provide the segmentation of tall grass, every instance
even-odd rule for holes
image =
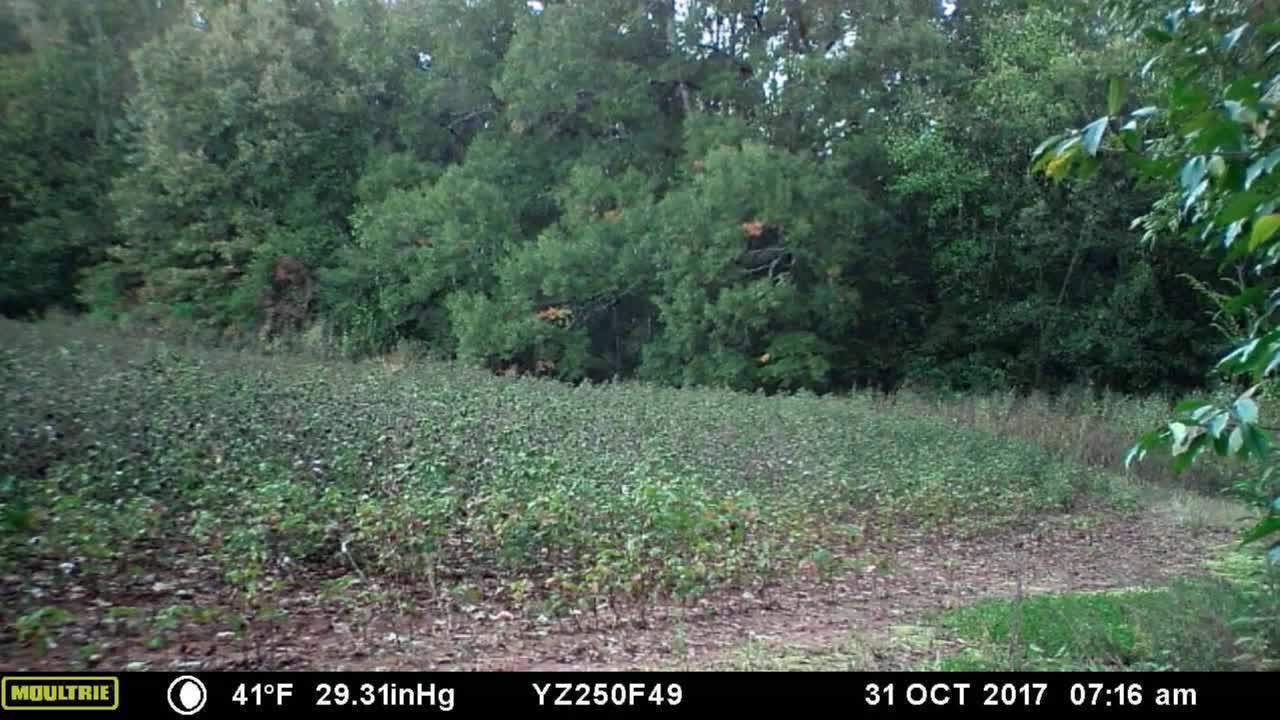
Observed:
[[[1128,474],[1146,483],[1213,494],[1227,490],[1233,475],[1243,469],[1207,454],[1181,474],[1174,472],[1168,458],[1152,455],[1126,469],[1123,458],[1141,433],[1159,428],[1172,417],[1172,409],[1181,398],[1170,395],[1133,396],[1106,390],[1098,392],[1078,387],[1054,396],[1039,392],[1026,395],[1011,392],[984,395],[950,396],[908,389],[874,396],[883,411],[937,418],[958,426],[977,428],[1011,440],[1027,443],[1061,460],[1106,472]]]

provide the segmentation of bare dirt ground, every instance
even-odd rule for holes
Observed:
[[[895,643],[893,637],[936,612],[995,596],[1144,586],[1205,571],[1203,561],[1232,538],[1230,529],[1212,526],[1190,529],[1151,511],[1101,511],[1082,516],[1060,516],[1020,530],[982,536],[960,534],[944,526],[899,533],[852,547],[839,574],[823,579],[803,574],[782,586],[707,598],[685,607],[652,607],[645,618],[612,616],[607,610],[554,620],[483,601],[454,603],[446,609],[429,601],[359,608],[338,608],[319,599],[311,584],[287,593],[275,620],[256,623],[253,633],[235,634],[216,624],[180,623],[168,633],[163,647],[147,648],[146,634],[106,620],[112,607],[142,608],[144,617],[174,603],[174,596],[195,607],[227,606],[206,573],[197,563],[165,582],[148,577],[131,595],[115,587],[109,597],[76,585],[49,592],[47,602],[72,609],[73,620],[58,631],[56,646],[38,658],[12,635],[0,639],[0,669],[97,668],[101,669],[478,670],[714,669],[751,644],[805,652],[857,645],[857,669],[897,669],[950,652],[945,642]],[[42,576],[6,579],[6,593],[38,591]]]

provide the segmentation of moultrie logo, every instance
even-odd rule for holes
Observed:
[[[7,711],[32,710],[116,710],[119,705],[119,679],[112,676],[7,676],[0,680],[0,707]]]

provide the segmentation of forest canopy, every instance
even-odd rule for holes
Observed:
[[[1138,393],[1200,385],[1227,339],[1206,322],[1215,288],[1231,287],[1233,269],[1167,227],[1132,228],[1168,190],[1134,180],[1123,159],[1102,154],[1089,173],[1059,181],[1028,171],[1037,144],[1108,113],[1110,77],[1138,78],[1124,88],[1124,110],[1134,111],[1163,89],[1134,71],[1151,56],[1146,40],[1120,31],[1102,3],[999,0],[283,0],[8,0],[0,5],[0,233],[0,313],[28,318],[58,307],[138,323],[184,323],[231,341],[320,337],[346,355],[370,355],[408,344],[429,354],[569,380],[635,377],[668,384],[821,391],[912,383],[960,390],[1057,389],[1077,383]]]

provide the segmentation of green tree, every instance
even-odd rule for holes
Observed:
[[[1090,109],[1106,101],[1098,80],[1123,67],[1135,56],[1129,44],[1102,31],[1097,16],[1060,6],[971,3],[953,31],[965,44],[951,49],[970,71],[954,85],[910,90],[886,136],[889,153],[899,171],[891,184],[914,228],[927,228],[928,243],[919,250],[929,257],[933,305],[911,374],[925,380],[969,389],[1024,388],[1050,389],[1083,382],[1135,391],[1151,391],[1168,384],[1195,385],[1209,361],[1204,335],[1191,317],[1204,306],[1178,273],[1205,267],[1185,247],[1143,248],[1130,240],[1129,221],[1152,199],[1149,192],[1135,186],[1118,167],[1103,166],[1087,183],[1052,187],[1025,173],[1025,156],[1009,149],[1031,146],[1056,128],[1087,121]]]
[[[329,278],[331,317],[352,340],[351,350],[364,353],[386,350],[402,337],[430,342],[440,353],[448,355],[450,334],[444,299],[452,293],[485,288],[492,284],[496,267],[518,236],[516,218],[505,203],[500,190],[487,181],[468,176],[464,167],[454,166],[438,182],[410,190],[394,190],[382,202],[362,207],[354,217],[354,245],[342,254],[338,269]]]
[[[1195,5],[1148,1],[1114,8],[1118,23],[1144,38],[1150,51],[1137,80],[1152,86],[1153,103],[1125,113],[1125,78],[1117,76],[1109,82],[1106,112],[1081,129],[1045,141],[1037,151],[1034,168],[1055,179],[1089,176],[1112,155],[1127,158],[1138,173],[1160,185],[1166,192],[1134,226],[1146,225],[1149,238],[1173,233],[1218,260],[1220,271],[1234,271],[1241,285],[1223,309],[1246,318],[1240,325],[1243,336],[1219,361],[1216,368],[1241,391],[1226,406],[1206,400],[1188,400],[1175,407],[1176,417],[1159,430],[1144,435],[1129,453],[1130,462],[1159,447],[1172,453],[1177,467],[1185,467],[1204,451],[1242,458],[1256,468],[1254,479],[1239,488],[1264,511],[1264,517],[1244,536],[1246,541],[1272,540],[1267,558],[1280,563],[1280,482],[1272,429],[1261,419],[1260,400],[1275,385],[1274,372],[1280,365],[1280,329],[1276,324],[1275,265],[1280,256],[1280,174],[1273,172],[1280,163],[1274,124],[1280,112],[1280,77],[1273,69],[1280,42],[1280,4],[1266,0],[1251,2],[1208,2]]]
[[[47,2],[9,2],[0,7],[0,155],[7,161],[0,183],[0,279],[0,314],[22,316],[40,312],[52,306],[76,308],[76,288],[81,270],[101,260],[105,249],[115,241],[113,208],[107,197],[113,177],[123,168],[124,150],[115,130],[122,117],[125,97],[132,88],[128,52],[175,21],[179,4],[171,1],[138,4],[129,0],[51,0]]]
[[[140,48],[135,57],[139,88],[128,100],[132,137],[131,166],[112,192],[123,242],[111,249],[111,261],[98,268],[86,292],[93,304],[106,305],[125,297],[199,320],[219,323],[268,319],[274,282],[305,283],[343,241],[356,178],[370,140],[361,107],[369,100],[353,90],[340,58],[332,10],[327,3],[296,2],[232,4],[201,16],[202,23],[179,25]],[[280,276],[281,258],[289,258],[300,270]]]
[[[655,210],[652,246],[657,268],[656,298],[658,330],[645,349],[641,375],[674,384],[712,384],[734,387],[829,388],[844,339],[869,315],[857,281],[871,272],[859,250],[865,207],[824,164],[749,140],[739,145],[722,145],[689,162],[693,169],[687,182],[664,197]]]
[[[570,379],[624,375],[634,371],[650,332],[655,311],[650,296],[655,284],[654,258],[646,239],[654,217],[654,180],[635,170],[610,178],[599,168],[586,164],[576,166],[558,192],[559,221],[541,233],[536,242],[516,246],[499,265],[497,282],[489,293],[455,297],[452,312],[461,354],[500,367],[513,365]]]

